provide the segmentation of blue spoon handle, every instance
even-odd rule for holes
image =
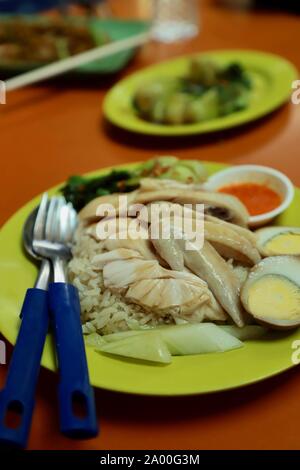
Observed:
[[[27,290],[20,316],[22,319],[16,343],[10,363],[5,387],[0,391],[0,444],[4,446],[22,448],[26,447],[31,425],[32,416],[35,400],[35,392],[40,366],[41,358],[49,323],[48,314],[48,296],[46,291],[36,288],[32,288]],[[18,421],[13,424],[9,422],[9,416],[14,414]]]
[[[62,433],[69,437],[82,439],[87,438],[94,437],[98,434],[98,430],[94,396],[93,390],[90,384],[81,324],[80,319],[80,306],[78,292],[74,285],[58,282],[49,284],[49,300],[51,316],[54,331],[60,375],[59,392],[60,423]]]

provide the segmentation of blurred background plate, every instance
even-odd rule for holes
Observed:
[[[111,41],[115,41],[131,37],[146,31],[149,27],[149,23],[145,21],[133,20],[102,19],[92,18],[86,21],[79,17],[66,17],[70,23],[86,25],[96,42],[96,46],[102,44],[103,38],[103,33],[107,34]],[[82,74],[111,74],[119,71],[126,66],[135,53],[135,49],[129,49],[106,58],[92,62],[77,69],[71,73]],[[0,59],[0,70],[1,76],[5,76],[16,75],[41,66],[46,63],[33,63],[21,62],[15,63],[4,61]],[[17,17],[29,23],[40,23],[44,24],[49,21],[47,17],[35,15],[23,15]],[[12,15],[0,15],[0,28],[6,21],[17,18]]]
[[[155,65],[133,74],[116,84],[107,95],[104,104],[104,111],[106,118],[114,124],[129,131],[153,135],[172,136],[198,134],[231,128],[257,119],[271,112],[290,99],[292,90],[292,82],[297,79],[298,73],[294,65],[282,57],[271,54],[248,50],[222,50],[185,56]],[[137,115],[132,103],[133,97],[138,87],[147,82],[161,77],[180,77],[187,73],[189,61],[195,55],[210,59],[216,63],[224,66],[236,62],[243,66],[251,79],[253,88],[251,92],[251,103],[246,109],[221,117],[191,124],[173,125],[156,124],[144,120]]]
[[[243,348],[221,353],[214,353],[190,356],[174,357],[171,365],[154,365],[143,362],[101,354],[88,347],[87,354],[91,383],[97,387],[121,392],[150,395],[188,395],[219,391],[238,387],[265,379],[292,367],[293,341],[299,339],[299,329],[288,332],[272,333],[272,337],[246,342]],[[0,283],[1,287],[0,306],[0,331],[11,343],[15,345],[19,324],[19,314],[26,288],[34,284],[37,271],[35,266],[23,253],[21,242],[22,227],[29,213],[40,202],[40,196],[25,205],[5,224],[0,233]],[[275,224],[289,226],[300,226],[300,191],[296,189],[294,201],[288,209],[276,220]],[[41,365],[51,370],[56,371],[55,354],[50,336],[48,334]],[[210,174],[222,169],[225,165],[208,162],[205,166]],[[111,169],[104,169],[89,175],[98,176],[107,173]],[[129,169],[136,165],[126,165],[118,168]],[[57,187],[49,191],[50,195],[57,192]],[[66,330],[66,335],[71,334]]]

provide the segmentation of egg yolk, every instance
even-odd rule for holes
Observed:
[[[282,233],[272,238],[271,240],[267,241],[264,247],[270,255],[275,255],[279,254],[286,255],[300,255],[300,233],[293,233],[285,232],[287,233]]]
[[[300,288],[290,280],[284,276],[272,275],[266,275],[256,281],[250,286],[248,296],[248,303],[250,312],[255,316],[262,318],[270,318],[286,320],[300,317]]]

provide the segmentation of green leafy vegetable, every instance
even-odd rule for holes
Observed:
[[[61,188],[61,191],[67,201],[72,203],[74,207],[77,211],[81,210],[85,205],[95,198],[101,196],[113,193],[125,193],[138,188],[140,179],[145,177],[174,179],[186,183],[195,183],[205,181],[207,175],[204,166],[199,162],[195,160],[180,160],[173,156],[161,156],[143,163],[136,168],[130,171],[124,170],[114,170],[107,174],[99,177],[90,178],[81,176],[71,176],[68,180],[65,186]]]
[[[229,114],[245,109],[249,104],[252,85],[249,77],[242,65],[238,63],[232,63],[223,67],[211,60],[200,57],[195,57],[190,61],[187,74],[183,77],[169,77],[150,81],[138,88],[133,99],[133,106],[140,117],[151,122],[172,125],[178,125],[205,121]]]
[[[131,183],[130,181],[133,175],[127,171],[116,171],[114,170],[106,175],[94,178],[89,178],[81,176],[71,176],[68,180],[66,184],[61,190],[62,193],[67,201],[72,203],[75,209],[78,211],[85,206],[85,205],[96,197],[117,192],[126,192],[131,191],[137,187],[137,184]]]
[[[248,76],[245,72],[245,71],[240,64],[236,63],[232,63],[226,68],[220,72],[219,77],[221,79],[230,82],[240,83],[243,86],[248,89],[251,89],[251,82]]]

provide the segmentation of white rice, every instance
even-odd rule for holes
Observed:
[[[102,244],[87,234],[84,228],[80,227],[77,231],[76,238],[76,243],[73,249],[73,258],[69,264],[69,280],[78,288],[81,306],[81,316],[83,327],[83,332],[86,334],[97,332],[101,334],[107,334],[120,331],[143,328],[164,324],[181,322],[171,312],[168,315],[160,316],[148,312],[136,304],[124,302],[120,297],[104,287],[102,272],[94,268],[91,261],[95,255],[102,252]]]

